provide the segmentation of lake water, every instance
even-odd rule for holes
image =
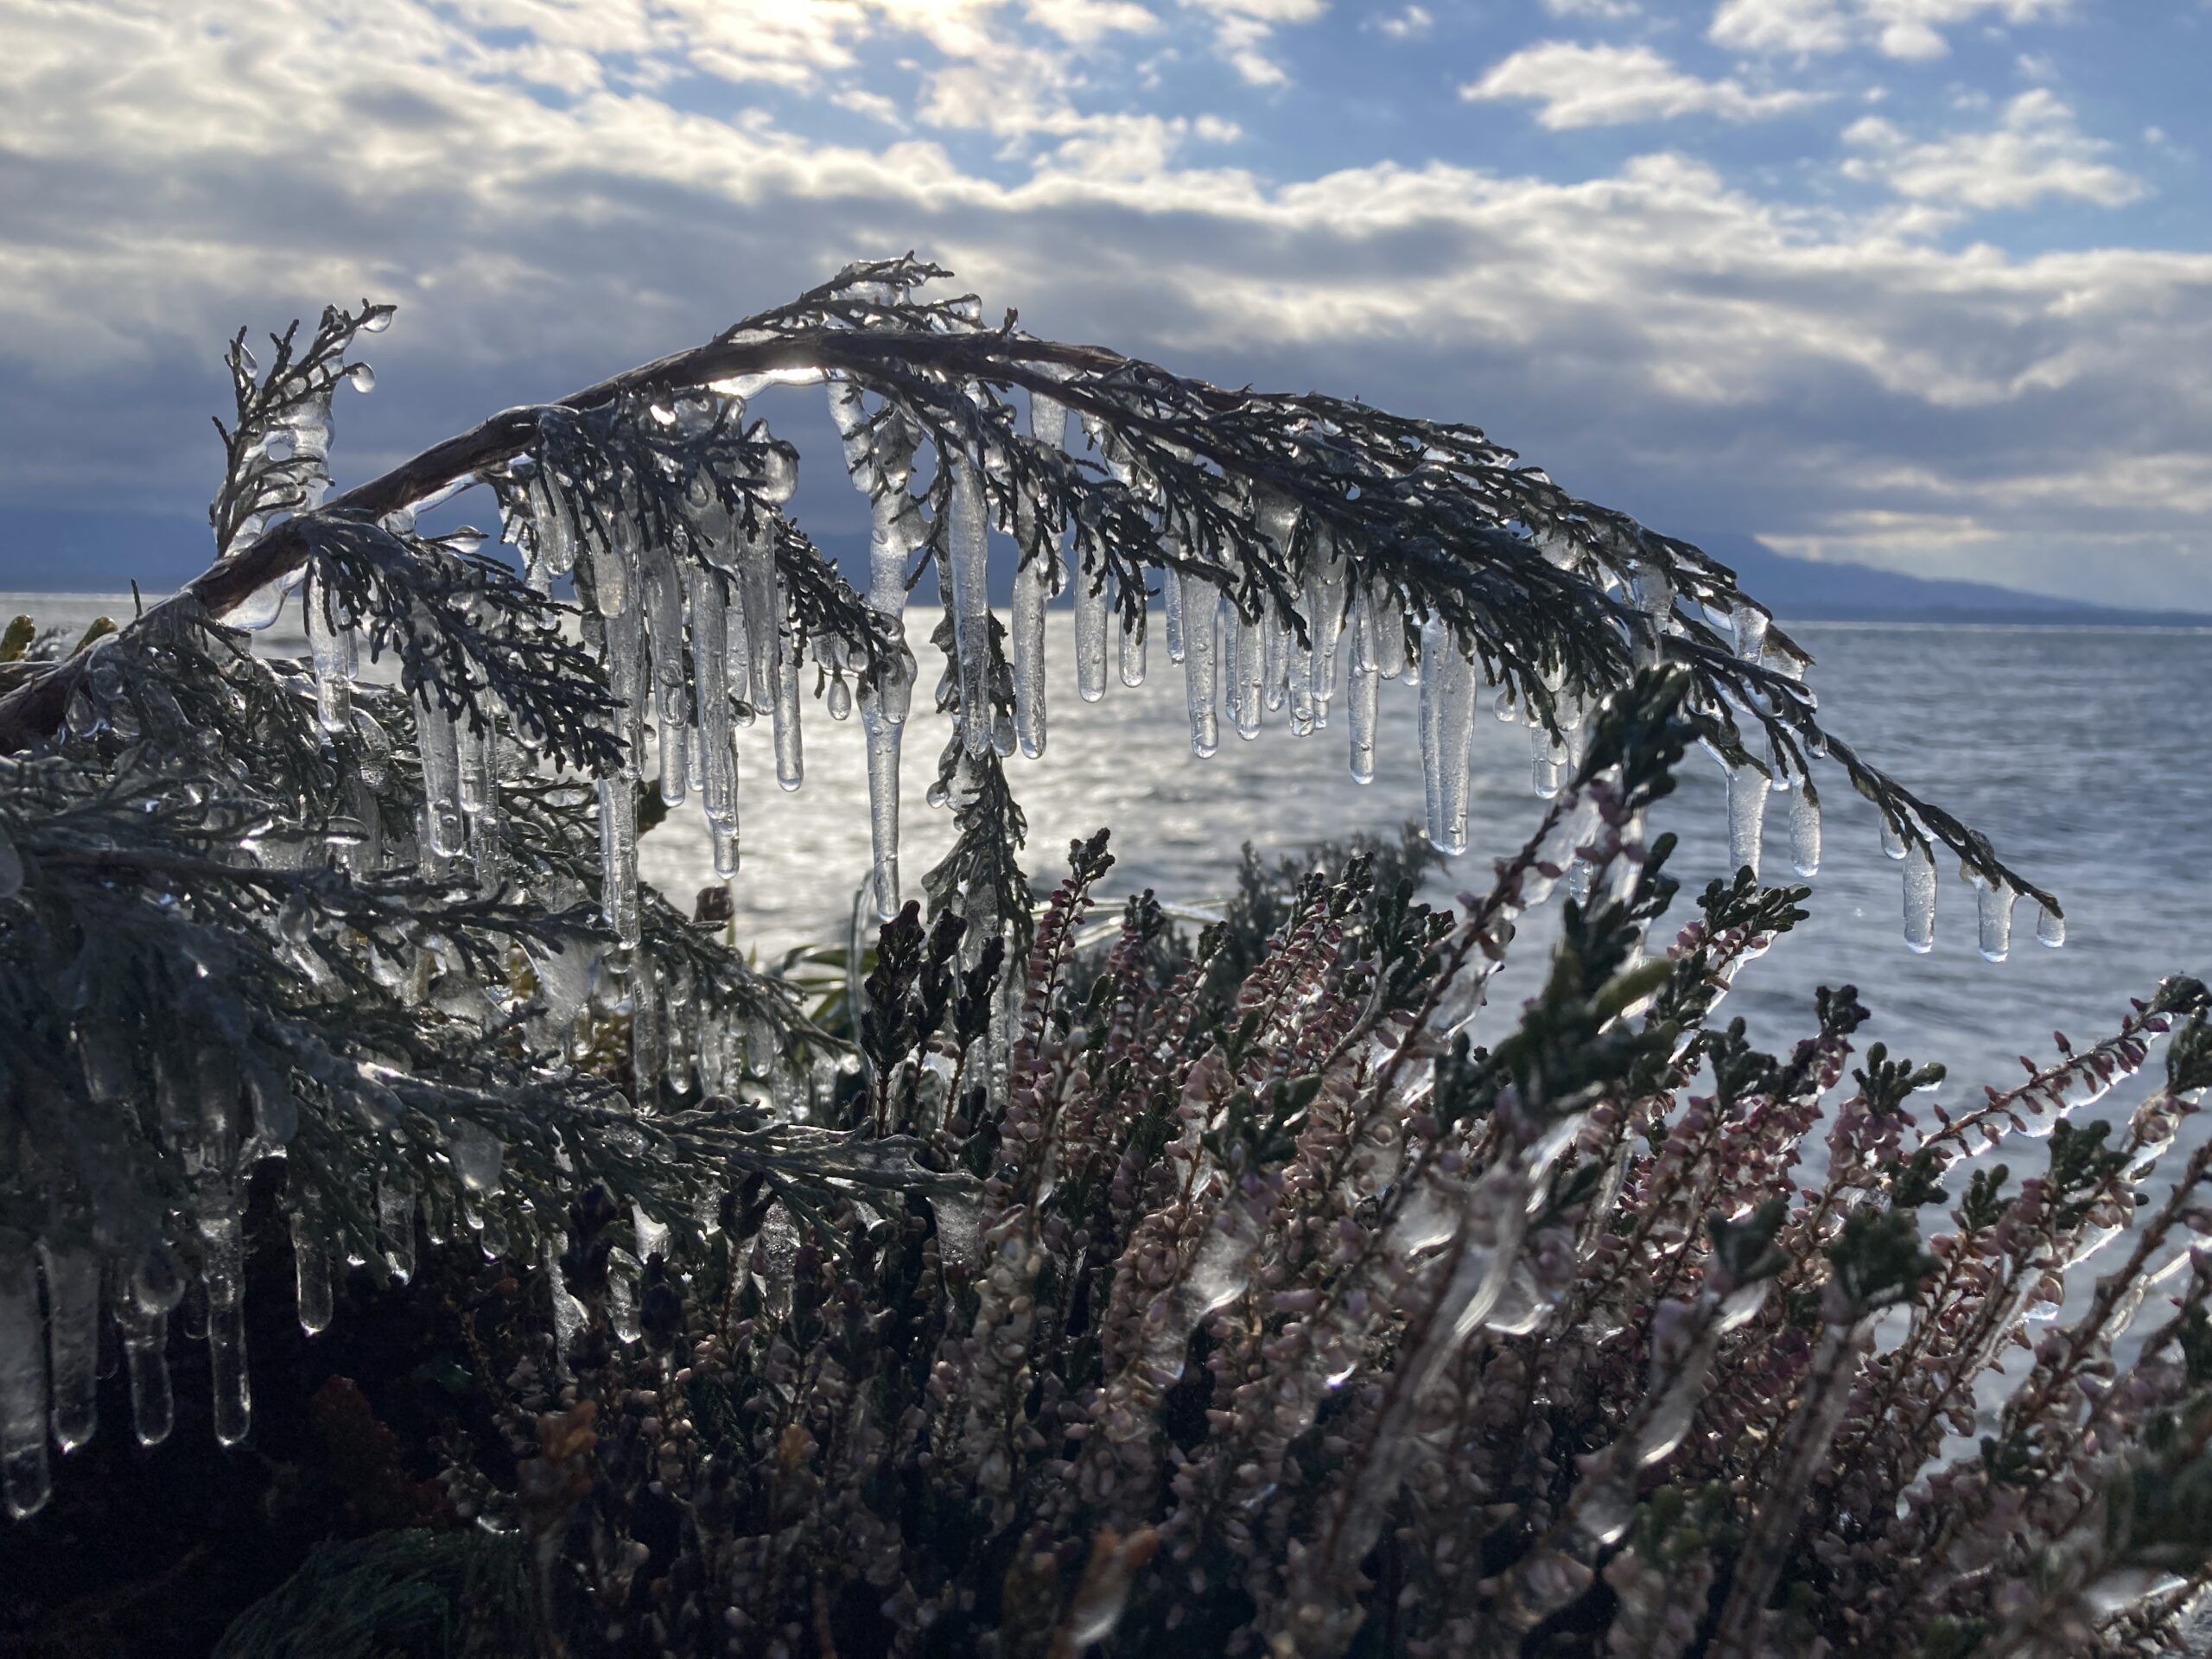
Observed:
[[[1880,853],[1876,814],[1840,779],[1824,791],[1825,851],[1806,924],[1742,976],[1726,1008],[1749,1020],[1755,1040],[1782,1048],[1809,1029],[1815,987],[1856,982],[1875,1014],[1862,1039],[1952,1068],[1942,1097],[1960,1101],[2020,1074],[2015,1055],[2047,1056],[2052,1029],[2092,1042],[2165,973],[2212,974],[2212,631],[1806,625],[1790,630],[1818,659],[1809,678],[1834,729],[1906,784],[1988,834],[2009,863],[2058,893],[2068,912],[2068,944],[2054,951],[2034,942],[2031,906],[2019,909],[2011,961],[1986,963],[1976,950],[1973,893],[1946,860],[1934,952],[1915,957],[1902,945],[1899,868]],[[1189,753],[1180,669],[1168,664],[1155,628],[1148,680],[1086,705],[1074,693],[1065,613],[1053,618],[1046,754],[1008,765],[1031,826],[1026,861],[1041,893],[1053,882],[1070,838],[1110,825],[1119,861],[1106,887],[1114,896],[1148,885],[1170,901],[1208,901],[1230,889],[1240,844],[1286,852],[1361,829],[1387,832],[1421,810],[1414,692],[1384,683],[1376,782],[1361,788],[1347,776],[1342,726],[1295,740],[1281,717],[1250,742],[1224,728],[1220,753],[1203,761]],[[766,721],[741,734],[743,866],[734,887],[741,936],[766,959],[797,944],[841,937],[868,861],[868,819],[858,720],[837,723],[815,702],[805,709],[805,786],[788,795],[776,786]],[[1435,895],[1487,886],[1490,860],[1519,845],[1537,817],[1524,729],[1478,719],[1473,849],[1456,861]],[[1657,820],[1683,842],[1673,867],[1691,894],[1726,865],[1724,792],[1719,767],[1694,754]],[[949,842],[947,815],[923,804],[944,735],[939,721],[918,715],[904,756],[903,865],[910,891]],[[645,874],[683,906],[713,874],[704,825],[690,807],[644,840]],[[0,608],[73,626],[118,605],[89,596],[0,595]],[[1536,979],[1544,929],[1529,925],[1489,1016],[1494,1029]],[[1768,880],[1787,879],[1786,810],[1777,797],[1767,841]],[[289,611],[264,648],[303,650]]]

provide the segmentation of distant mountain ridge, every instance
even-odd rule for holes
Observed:
[[[2119,626],[2212,626],[2212,616],[2183,612],[2111,607],[1975,582],[1926,579],[1859,564],[1806,561],[1778,554],[1747,535],[1717,531],[1697,543],[1736,573],[1744,589],[1786,620],[1904,621]],[[0,507],[0,591],[119,592],[136,578],[149,592],[170,590],[200,570],[210,558],[208,526],[197,518],[113,511]],[[865,524],[850,517],[849,490],[830,495],[817,518],[830,522],[823,543],[855,579],[864,578]],[[1011,569],[999,560],[994,565],[993,600],[1003,605],[1010,596]],[[932,593],[926,580],[916,600],[925,602]],[[451,512],[456,523],[470,514]]]
[[[1807,561],[1777,553],[1748,536],[1723,533],[1699,541],[1704,550],[1735,572],[1741,588],[1784,620],[2126,626],[2212,626],[2212,616],[2181,612],[2112,607],[1976,582],[1928,579],[1860,564]]]

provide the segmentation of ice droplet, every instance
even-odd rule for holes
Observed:
[[[2036,928],[2037,941],[2047,948],[2061,948],[2066,941],[2066,925],[2063,914],[2038,903]]]

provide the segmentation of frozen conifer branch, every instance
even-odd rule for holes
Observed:
[[[0,1074],[14,1161],[0,1171],[0,1320],[48,1319],[44,1355],[6,1376],[7,1402],[48,1398],[56,1446],[80,1441],[86,1324],[112,1313],[129,1351],[139,1437],[157,1442],[172,1421],[162,1344],[186,1287],[209,1306],[220,1438],[251,1432],[240,1251],[255,1172],[278,1158],[302,1325],[329,1323],[334,1262],[360,1259],[412,1274],[424,1239],[472,1239],[498,1259],[546,1260],[589,1191],[633,1213],[631,1265],[611,1281],[627,1331],[657,1255],[702,1249],[734,1185],[821,1232],[838,1206],[903,1189],[958,1234],[990,1169],[876,1139],[1006,1113],[1052,1046],[1003,969],[1033,955],[1016,754],[1045,747],[1046,598],[1071,583],[1084,696],[1145,673],[1149,592],[1171,591],[1163,653],[1184,671],[1195,749],[1266,724],[1346,732],[1354,776],[1371,774],[1377,681],[1418,676],[1433,846],[1468,845],[1468,743],[1480,702],[1529,725],[1544,827],[1435,965],[1409,914],[1392,972],[1335,1027],[1289,1020],[1344,917],[1319,912],[1244,1012],[1323,1070],[1371,1058],[1385,1090],[1471,1078],[1446,1066],[1516,917],[1566,875],[1586,912],[1630,902],[1589,881],[1628,868],[1580,852],[1630,830],[1681,741],[1701,739],[1745,776],[1732,837],[1754,866],[1766,784],[1815,803],[1809,762],[1824,752],[1877,804],[1907,868],[1915,939],[1926,927],[1938,844],[1980,880],[1985,949],[2002,949],[2011,893],[2058,909],[1961,823],[1874,771],[1817,723],[1799,649],[1698,551],[1571,497],[1471,428],[1408,421],[1338,398],[1222,391],[1099,348],[1040,341],[924,290],[945,274],[910,258],[854,267],[796,302],[552,405],[507,410],[372,481],[326,499],[334,392],[373,383],[351,351],[390,310],[328,311],[308,343],[280,336],[264,372],[236,340],[213,565],[177,595],[65,657],[14,654],[0,701]],[[859,714],[870,758],[874,908],[902,917],[895,769],[921,681],[905,599],[925,560],[938,578],[937,709],[949,728],[931,799],[956,815],[952,850],[924,877],[939,1013],[959,1039],[952,1094],[899,1118],[876,1078],[882,1122],[795,1133],[843,1101],[849,1051],[712,931],[717,889],[690,919],[638,880],[639,841],[661,810],[699,798],[722,876],[740,869],[743,790],[804,783],[810,703]],[[773,388],[827,388],[849,478],[871,504],[870,579],[856,591],[786,514],[801,459],[751,409]],[[1257,1224],[1207,1183],[1222,1154],[1199,1139],[1174,1154],[1190,1188],[1155,1243],[1194,1251],[1173,1304],[1203,1318]],[[1510,1205],[1461,1243],[1433,1328],[1457,1332],[1511,1252]],[[491,491],[519,577],[473,531],[424,536],[417,514],[476,486]],[[0,1401],[11,1505],[39,1506],[48,1437]],[[1344,1582],[1380,1521],[1348,1501],[1313,1586]],[[308,622],[308,661],[270,662],[245,646],[296,596]],[[1174,1356],[1132,1333],[1118,1385],[1135,1411]],[[1535,1190],[1543,1148],[1514,1144],[1485,1206]],[[1437,1358],[1376,1423],[1379,1446],[1420,1416]],[[995,548],[1018,566],[1012,634],[988,604]],[[1667,742],[1627,756],[1623,733],[1657,724]],[[1792,818],[1800,862],[1817,858],[1818,827]]]
[[[779,712],[779,770],[786,783],[804,775],[796,693],[805,658],[896,702],[906,683],[893,588],[879,577],[864,607],[779,512],[796,457],[759,429],[739,430],[747,401],[779,385],[831,383],[855,483],[894,500],[886,561],[911,543],[939,563],[951,594],[975,593],[972,514],[953,499],[972,474],[988,526],[1016,536],[1022,563],[1055,570],[1064,535],[1081,622],[1103,599],[1135,630],[1150,590],[1172,590],[1169,648],[1191,674],[1194,744],[1205,750],[1224,708],[1249,732],[1279,693],[1297,730],[1319,724],[1345,675],[1356,742],[1373,677],[1398,671],[1404,617],[1433,619],[1434,639],[1559,744],[1578,705],[1596,703],[1641,659],[1680,661],[1693,674],[1693,718],[1725,760],[1794,785],[1793,840],[1817,840],[1814,759],[1831,759],[1903,841],[1956,857],[1987,894],[2032,897],[2056,935],[2060,906],[1948,813],[1910,793],[1824,728],[1800,679],[1809,658],[1697,549],[1570,495],[1472,427],[1412,421],[1338,398],[1223,391],[1114,353],[983,326],[976,301],[925,297],[941,270],[910,258],[856,265],[795,302],[747,319],[708,345],[645,365],[544,409],[511,410],[308,512],[314,470],[279,442],[289,471],[233,470],[251,505],[223,509],[223,522],[246,524],[296,497],[292,516],[194,580],[187,593],[219,618],[283,588],[308,563],[318,518],[388,522],[471,480],[499,490],[511,529],[550,575],[575,569],[581,537],[614,537],[627,520],[646,556],[715,565],[789,614],[750,623],[756,705]],[[992,705],[963,719],[963,749],[980,770],[1014,748],[1014,677],[998,670],[1009,653],[990,630],[970,625],[954,682]],[[50,672],[0,698],[0,748],[20,750],[60,726],[79,664]],[[301,381],[326,401],[353,334],[384,312],[327,318]],[[1080,459],[1033,429],[1013,393],[1078,416],[1103,456]],[[899,504],[910,457],[915,444],[974,464],[935,467],[918,514]],[[315,433],[313,418],[257,413],[243,390],[235,451],[257,424]],[[1455,758],[1438,757],[1448,821]],[[1347,652],[1338,637],[1355,608],[1363,622]]]

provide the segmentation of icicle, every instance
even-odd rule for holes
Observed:
[[[529,492],[535,556],[533,562],[548,580],[569,575],[573,570],[576,556],[576,543],[568,505],[551,480],[542,474],[535,479]]]
[[[1107,623],[1109,607],[1105,588],[1106,573],[1103,564],[1094,565],[1087,555],[1079,560],[1079,568],[1074,578],[1074,634],[1078,695],[1086,702],[1096,702],[1103,698],[1106,687]]]
[[[1045,677],[1046,612],[1058,558],[1057,551],[1047,548],[1018,569],[1014,585],[1012,643],[1016,725],[1021,752],[1031,759],[1043,754],[1046,741],[1046,702]]]
[[[1021,560],[1014,586],[1012,645],[1017,730],[1022,753],[1033,759],[1044,753],[1046,740],[1046,705],[1045,672],[1046,603],[1058,579],[1060,561],[1058,534],[1044,537],[1044,502],[1026,495],[1016,502],[1015,534]],[[1030,435],[1039,444],[1057,450],[1065,447],[1068,412],[1052,399],[1033,392],[1029,408]],[[1041,537],[1044,543],[1031,550]]]
[[[1894,861],[1903,861],[1906,856],[1910,848],[1901,825],[1885,814],[1881,822],[1881,844],[1884,855]]]
[[[632,1019],[631,1025],[632,1070],[635,1089],[633,1098],[640,1109],[650,1109],[658,1097],[658,1084],[664,1071],[658,976],[652,957],[639,954],[630,966]]]
[[[1471,779],[1471,741],[1477,694],[1477,671],[1472,660],[1462,654],[1448,622],[1440,615],[1431,615],[1422,629],[1420,725],[1427,797],[1426,830],[1429,841],[1441,854],[1456,855],[1466,849]]]
[[[772,531],[765,526],[757,533],[741,532],[739,556],[741,601],[733,613],[742,617],[751,689],[744,699],[757,708],[772,706],[776,697],[777,665],[784,652],[783,625],[786,608],[774,557],[775,544]],[[733,691],[741,689],[733,670]]]
[[[982,480],[973,457],[958,451],[946,457],[951,477],[946,539],[949,583],[948,603],[952,614],[961,728],[966,753],[979,758],[992,747],[989,715],[991,648],[988,577],[988,526]]]
[[[323,584],[309,582],[304,601],[311,658],[315,677],[320,723],[327,733],[341,733],[351,729],[352,685],[357,671],[357,641],[353,628],[333,620],[330,613],[337,596],[327,592]]]
[[[549,1285],[558,1362],[564,1365],[569,1351],[587,1324],[588,1313],[582,1304],[569,1291],[560,1268],[558,1251],[553,1239],[548,1238],[543,1246],[543,1266]]]
[[[199,1196],[197,1224],[201,1242],[201,1267],[207,1300],[207,1337],[213,1379],[214,1429],[219,1444],[237,1445],[245,1439],[249,1430],[251,1404],[243,1312],[243,1244],[237,1194],[228,1178],[207,1179]]]
[[[1145,678],[1147,612],[1144,606],[1147,595],[1140,592],[1133,626],[1125,625],[1121,631],[1118,664],[1121,682],[1125,687],[1135,688],[1141,685]]]
[[[46,1344],[41,1328],[38,1287],[33,1256],[23,1251],[0,1260],[0,1485],[10,1513],[20,1519],[41,1509],[49,1494],[51,1479],[48,1444],[48,1391]]]
[[[459,740],[454,721],[437,702],[435,691],[426,688],[429,702],[418,701],[416,705],[424,796],[425,833],[430,852],[442,859],[458,856],[466,851],[466,832],[461,798],[461,766]]]
[[[1203,577],[1185,570],[1173,576],[1181,593],[1187,703],[1193,753],[1202,758],[1215,754],[1218,746],[1218,707],[1221,672],[1222,596],[1218,588]]]
[[[804,779],[801,722],[802,698],[797,660],[791,641],[782,642],[776,664],[772,713],[775,757],[779,786],[787,791],[798,790]]]
[[[1925,953],[1932,948],[1936,896],[1937,876],[1933,856],[1925,849],[1916,849],[1906,861],[1904,874],[1904,938],[1909,949],[1916,953]]]
[[[608,1317],[618,1339],[626,1345],[638,1343],[642,1333],[638,1314],[638,1277],[639,1264],[632,1254],[617,1247],[609,1251],[607,1277]]]
[[[1654,638],[1637,641],[1636,658],[1639,667],[1649,667],[1658,662],[1662,655],[1661,638],[1672,632],[1675,602],[1675,588],[1669,573],[1658,565],[1639,562],[1633,566],[1632,581],[1637,607],[1649,620]]]
[[[461,804],[480,881],[488,889],[499,882],[505,866],[505,841],[499,800],[499,741],[495,712],[489,692],[482,693],[484,724],[480,731],[456,725]]]
[[[289,1221],[290,1237],[295,1254],[296,1313],[302,1330],[310,1336],[327,1328],[334,1313],[329,1259],[320,1194],[302,1182],[296,1184]]]
[[[1993,963],[2004,962],[2009,954],[2012,908],[2017,895],[2012,889],[2000,880],[1994,884],[1979,883],[1977,899],[1979,948],[1985,959]]]
[[[2061,948],[2066,939],[2066,925],[2063,915],[2048,906],[2038,903],[2036,929],[2037,942],[2048,948]]]
[[[1373,783],[1376,773],[1375,747],[1376,733],[1379,677],[1372,668],[1351,670],[1348,678],[1348,696],[1350,743],[1350,772],[1355,783],[1364,785]]]
[[[1408,666],[1406,615],[1395,588],[1387,583],[1373,583],[1367,589],[1374,663],[1382,678],[1397,679]]]
[[[626,948],[634,947],[640,938],[642,924],[638,887],[639,863],[636,804],[631,780],[620,775],[599,781],[600,817],[602,861],[601,911],[618,943]]]
[[[385,1255],[391,1275],[404,1284],[411,1281],[416,1267],[416,1194],[410,1177],[402,1169],[388,1173],[378,1185],[377,1209]]]
[[[1262,649],[1262,701],[1265,709],[1278,710],[1284,707],[1289,683],[1294,636],[1287,616],[1269,601],[1264,611],[1261,626]]]
[[[1326,726],[1327,705],[1334,696],[1338,683],[1338,662],[1346,623],[1348,564],[1327,529],[1316,528],[1306,580],[1306,607],[1312,646],[1308,666],[1317,724]]]
[[[894,427],[880,429],[875,440],[868,607],[888,622],[894,645],[877,676],[862,683],[861,700],[869,785],[873,874],[879,913],[887,918],[896,914],[900,900],[899,866],[899,756],[917,668],[904,642],[907,564],[924,537],[919,511],[908,492],[916,435],[902,416]]]
[[[1802,781],[1792,793],[1790,806],[1790,833],[1793,869],[1798,875],[1808,877],[1817,874],[1821,861],[1821,813],[1817,800]]]
[[[1762,834],[1770,782],[1767,775],[1751,766],[1732,767],[1727,775],[1727,789],[1731,872],[1748,867],[1756,880],[1760,869]]]
[[[43,1267],[48,1301],[54,1439],[65,1453],[89,1442],[96,1429],[99,1337],[101,1268],[99,1257],[88,1246],[59,1249],[41,1241],[39,1255]]]
[[[1171,664],[1181,665],[1185,660],[1182,586],[1173,563],[1180,548],[1172,531],[1162,531],[1161,545],[1165,557],[1162,568],[1162,597],[1165,616],[1166,650]]]
[[[702,803],[713,842],[716,873],[725,876],[734,873],[737,820],[737,772],[726,652],[728,608],[721,578],[713,571],[696,565],[688,573],[691,626],[691,659],[697,698],[697,763]]]
[[[185,1286],[182,1270],[174,1252],[165,1244],[157,1244],[143,1256],[127,1279],[118,1299],[118,1319],[122,1327],[136,1435],[141,1445],[152,1446],[165,1440],[174,1424],[174,1401],[166,1359],[169,1316],[183,1299]]]
[[[1248,740],[1256,737],[1261,728],[1265,671],[1264,620],[1260,616],[1246,617],[1237,607],[1225,603],[1222,628],[1228,643],[1225,669],[1233,726],[1240,736]]]

